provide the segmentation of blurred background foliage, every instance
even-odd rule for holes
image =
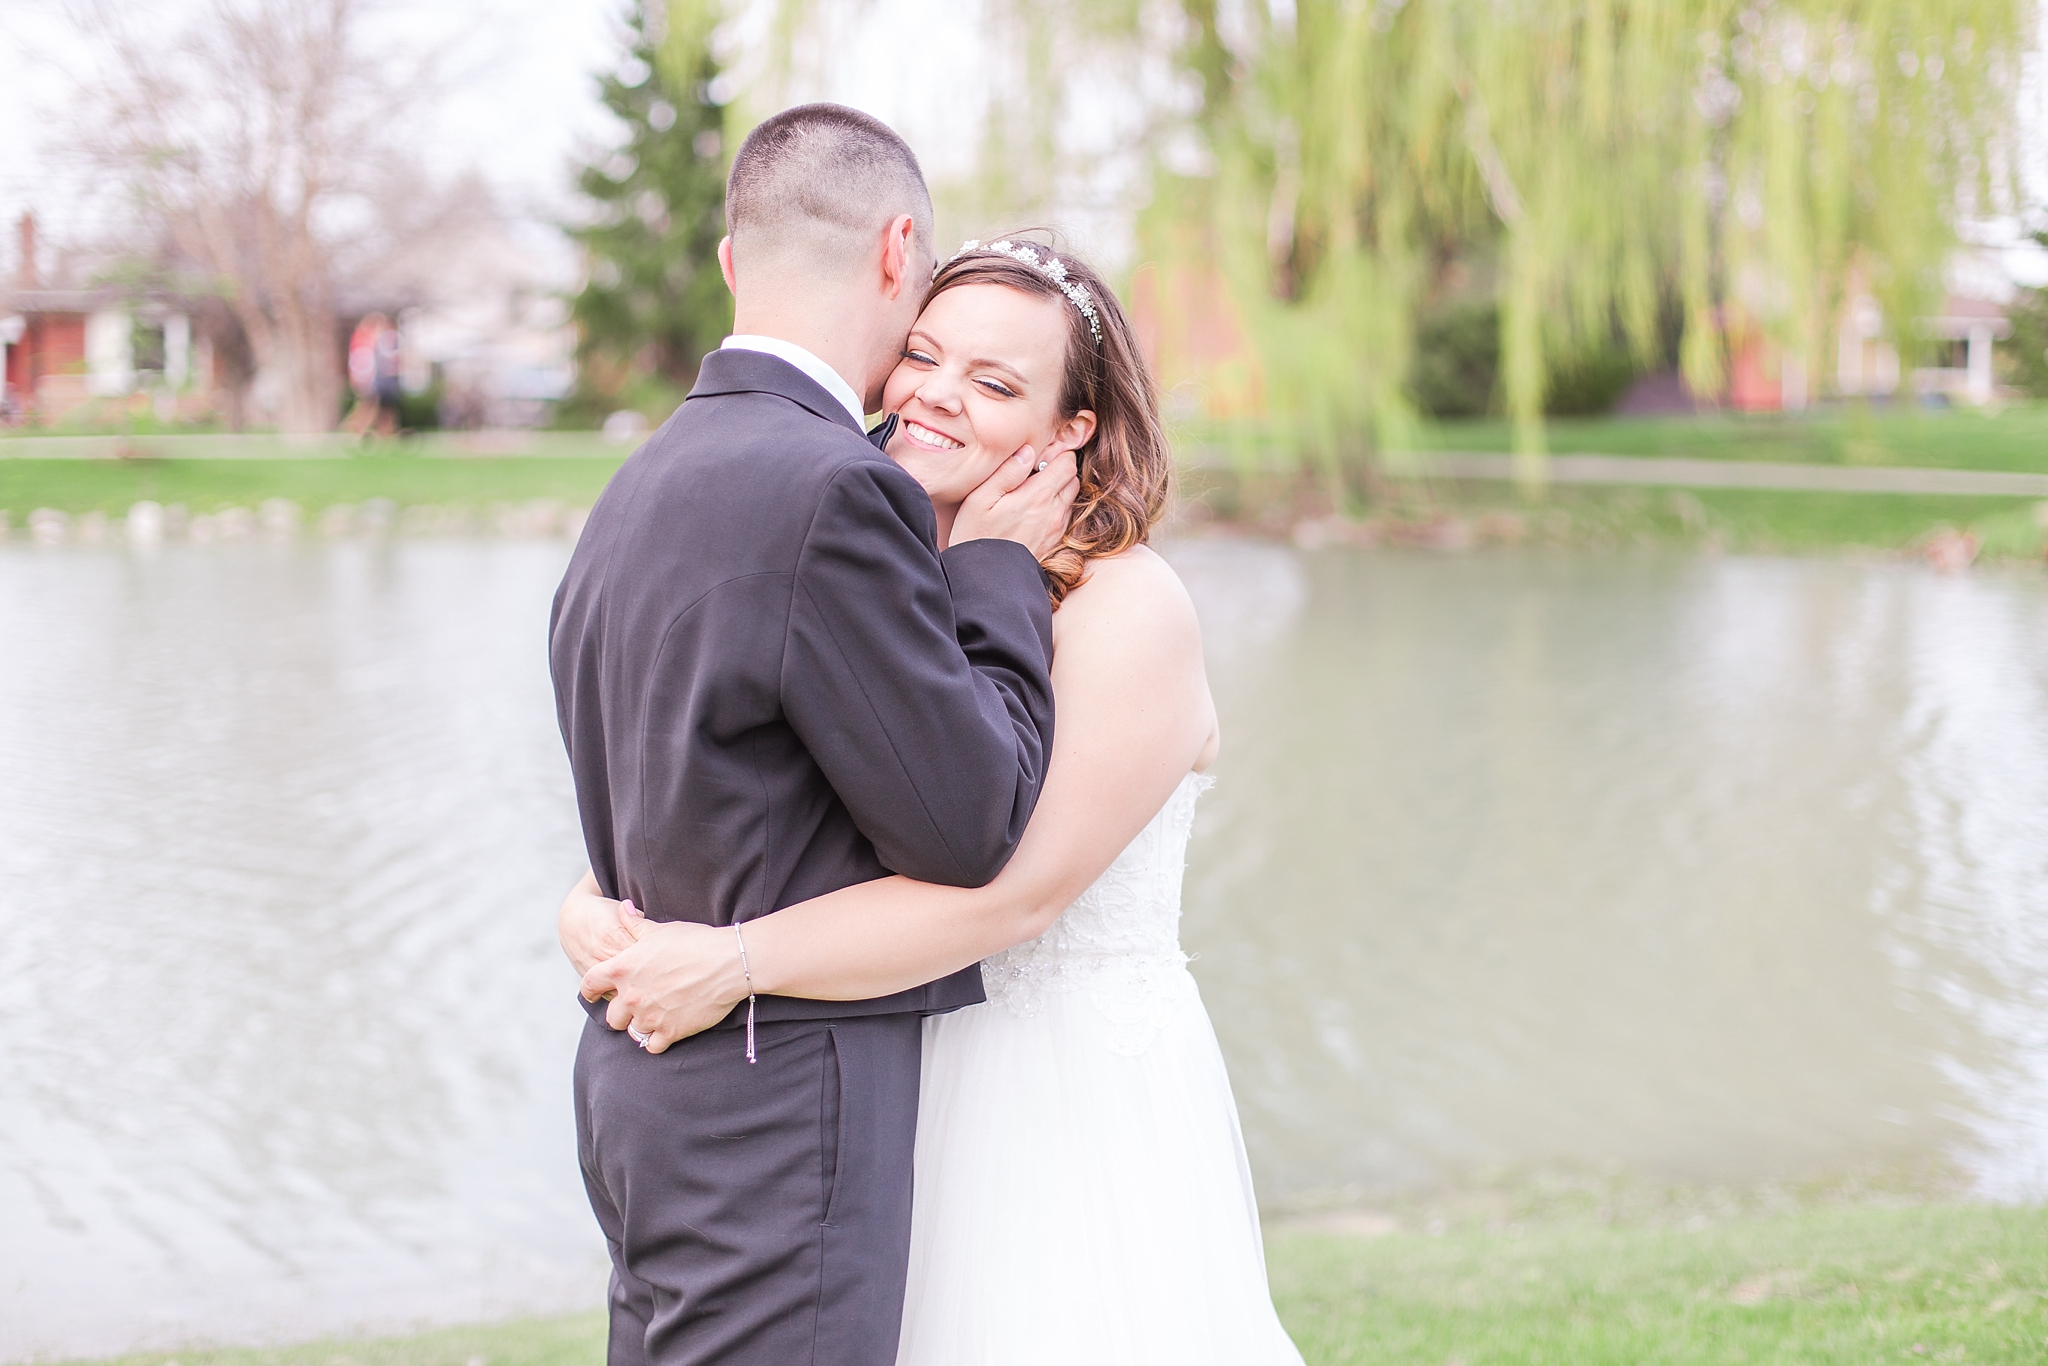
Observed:
[[[1679,368],[1694,393],[1722,392],[1733,348],[1762,337],[1804,374],[1823,374],[1848,297],[1870,294],[1890,320],[1923,317],[1939,300],[1960,224],[2024,209],[2015,161],[2019,83],[2036,16],[2031,0],[1143,0],[982,0],[976,17],[994,59],[983,105],[947,121],[979,148],[970,173],[934,183],[947,225],[971,233],[1062,222],[1112,201],[1129,228],[1122,280],[1180,416],[1199,420],[1245,460],[1335,472],[1363,461],[1398,470],[1422,419],[1494,413],[1512,421],[1519,478],[1531,489],[1545,482],[1545,415],[1603,411],[1640,372]],[[652,0],[633,37],[645,84],[607,77],[604,95],[632,131],[621,160],[584,171],[599,223],[580,232],[593,275],[576,308],[592,353],[653,356],[648,370],[679,385],[723,322],[715,268],[715,177],[753,120],[804,93],[803,71],[832,61],[830,33],[885,18],[880,0]],[[1918,337],[1892,327],[1909,371]],[[654,108],[675,110],[672,128],[649,122]]]
[[[2015,387],[2036,398],[2048,398],[2048,288],[2022,288],[2017,291],[2006,312],[2013,331],[2012,344],[2007,350],[2010,372],[2007,377]],[[2048,250],[2048,230],[2031,234],[2035,244]]]
[[[1961,215],[2014,205],[2018,192],[2008,157],[2029,7],[2016,0],[1817,0],[1738,4],[1723,0],[1535,0],[1506,6],[1469,0],[1302,0],[1285,8],[1184,0],[1186,62],[1203,80],[1197,125],[1214,162],[1199,175],[1161,174],[1146,244],[1164,262],[1215,260],[1260,358],[1268,408],[1300,415],[1304,445],[1333,457],[1368,433],[1395,450],[1439,360],[1407,383],[1419,334],[1444,339],[1456,365],[1483,365],[1477,300],[1496,310],[1497,403],[1515,422],[1524,479],[1541,481],[1545,396],[1576,407],[1597,395],[1620,347],[1646,369],[1662,360],[1676,312],[1678,358],[1695,391],[1718,391],[1732,336],[1760,330],[1817,373],[1846,289],[1861,282],[1895,319],[1925,314]]]
[[[617,406],[671,410],[692,383],[699,360],[728,333],[733,310],[715,253],[723,232],[725,112],[712,93],[720,68],[710,49],[711,10],[678,2],[648,5],[629,16],[629,51],[619,68],[598,78],[600,97],[625,130],[625,140],[579,168],[576,185],[594,211],[568,231],[584,252],[587,276],[570,309],[578,331],[578,386],[557,417],[563,425],[592,426]]]

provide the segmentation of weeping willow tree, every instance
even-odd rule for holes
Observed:
[[[1875,295],[1902,350],[1913,348],[1911,324],[1937,296],[1959,218],[2013,205],[2018,65],[2036,18],[2031,0],[1303,0],[1288,5],[1181,0],[1183,59],[1200,93],[1195,121],[1209,158],[1196,174],[1161,174],[1144,233],[1164,263],[1214,263],[1255,353],[1264,407],[1297,418],[1300,449],[1328,464],[1368,443],[1386,454],[1408,449],[1412,412],[1403,394],[1418,307],[1456,262],[1489,257],[1499,311],[1502,401],[1515,424],[1518,474],[1532,488],[1545,479],[1542,407],[1547,376],[1560,361],[1620,335],[1646,362],[1660,349],[1660,319],[1679,316],[1683,370],[1696,392],[1719,392],[1731,345],[1765,337],[1802,373],[1817,374],[1850,288]]]
[[[880,47],[918,79],[918,100],[873,112],[896,119],[923,159],[940,219],[955,241],[1038,225],[1099,239],[1127,237],[1136,189],[1150,181],[1150,130],[1158,119],[1157,97],[1179,69],[1178,45],[1158,20],[1178,21],[1174,9],[1153,0],[729,0],[730,36],[747,35],[753,49],[742,63],[749,80],[738,107],[751,119],[804,99],[831,98],[858,39],[881,37]],[[962,62],[957,43],[971,42],[971,58]]]
[[[1902,353],[1917,345],[1912,323],[1937,300],[1959,220],[2015,208],[2018,72],[2038,18],[2036,0],[977,0],[971,20],[988,74],[978,107],[948,112],[948,135],[976,142],[978,168],[966,182],[934,188],[968,230],[1067,220],[1117,199],[1138,224],[1134,300],[1162,348],[1192,337],[1170,368],[1199,378],[1213,412],[1273,418],[1288,455],[1336,469],[1366,455],[1394,465],[1417,444],[1408,386],[1418,313],[1460,276],[1480,278],[1498,311],[1501,403],[1514,422],[1520,475],[1533,488],[1545,480],[1543,401],[1553,377],[1593,350],[1624,344],[1644,366],[1661,361],[1675,331],[1682,368],[1696,393],[1721,393],[1732,353],[1766,342],[1790,372],[1819,377],[1850,293],[1874,296]],[[728,147],[755,114],[780,105],[800,49],[829,69],[857,24],[916,24],[911,7],[847,0],[671,0],[669,40],[679,70],[704,50],[719,15],[754,34],[756,89],[728,107]]]

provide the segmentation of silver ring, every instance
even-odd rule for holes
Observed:
[[[1048,466],[1048,461],[1040,461],[1036,467],[1037,471],[1044,471]]]
[[[651,1035],[642,1033],[629,1024],[626,1031],[630,1039],[640,1047],[645,1048],[651,1039]]]

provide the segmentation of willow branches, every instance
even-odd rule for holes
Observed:
[[[1718,392],[1731,344],[1762,336],[1808,372],[1817,372],[1850,289],[1875,294],[1902,349],[1914,346],[1911,322],[1936,298],[1960,217],[2014,207],[2015,82],[2035,17],[2031,0],[1304,0],[1287,7],[1182,0],[1183,59],[1203,92],[1197,120],[1216,163],[1207,176],[1163,176],[1149,245],[1163,256],[1199,249],[1218,262],[1253,340],[1268,407],[1300,418],[1301,438],[1329,458],[1374,431],[1384,452],[1410,418],[1401,389],[1418,312],[1455,262],[1489,276],[1501,323],[1502,404],[1515,422],[1525,481],[1542,482],[1544,388],[1556,365],[1585,348],[1622,339],[1647,361],[1661,349],[1664,319],[1680,320],[1682,366],[1697,392]]]

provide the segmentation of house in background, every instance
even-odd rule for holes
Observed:
[[[545,227],[500,214],[481,191],[463,199],[460,208],[399,237],[389,252],[374,259],[347,261],[338,289],[334,365],[345,376],[349,333],[364,314],[378,311],[397,321],[403,342],[403,377],[409,394],[438,394],[443,425],[463,427],[542,427],[573,383],[576,335],[566,316],[565,289],[572,261]],[[151,414],[165,422],[223,417],[233,426],[267,421],[275,401],[236,322],[219,298],[96,283],[134,258],[59,256],[38,245],[36,219],[25,215],[18,225],[18,254],[11,281],[0,281],[0,345],[4,345],[0,421],[58,424],[70,419],[101,421]]]
[[[1996,393],[1994,344],[2012,338],[2013,330],[2003,306],[1989,299],[1950,295],[1941,315],[1920,320],[1921,333],[1933,342],[1933,364],[1915,369],[1912,379],[1916,392],[1924,395],[1942,395],[1978,406],[1990,402]]]
[[[337,305],[345,336],[367,312],[381,312],[396,322],[402,341],[401,377],[409,394],[437,396],[441,426],[453,428],[530,428],[548,425],[555,406],[573,387],[576,334],[568,319],[566,299],[576,282],[576,260],[556,227],[503,210],[486,184],[474,179],[456,183],[424,206],[403,232],[390,233],[380,250],[338,263]]]
[[[10,419],[54,423],[93,406],[152,410],[162,420],[195,415],[209,407],[213,382],[212,345],[196,334],[189,305],[177,298],[81,284],[69,278],[47,279],[40,268],[35,218],[24,214],[18,225],[18,261],[11,288],[0,290],[0,344],[4,344],[4,391],[0,391],[0,411]]]
[[[1949,294],[1939,314],[1918,319],[1915,325],[1932,361],[1903,376],[1901,357],[1877,300],[1859,293],[1846,303],[1838,326],[1832,397],[1890,400],[1900,392],[1902,376],[1919,397],[1981,407],[1997,398],[1995,346],[2013,334],[2003,306],[1993,299]],[[1803,411],[1814,396],[1802,367],[1766,336],[1757,332],[1732,343],[1726,404],[1741,412]]]
[[[479,215],[465,226],[457,249],[434,262],[428,285],[415,291],[417,305],[397,313],[409,356],[440,388],[442,426],[454,428],[533,428],[548,425],[555,405],[571,391],[575,376],[576,332],[568,317],[565,286],[572,278],[562,260],[550,259],[548,240],[517,221],[491,213]]]
[[[2014,292],[2013,276],[1994,250],[1976,247],[1958,250],[1947,263],[1947,293],[1938,312],[1915,319],[1910,326],[1925,362],[1906,373],[1897,340],[1899,331],[1859,276],[1852,275],[1836,326],[1832,372],[1808,376],[1759,329],[1738,340],[1732,336],[1728,405],[1743,411],[1798,411],[1814,398],[1890,399],[1905,393],[1923,399],[1982,407],[1999,399],[1997,346],[2014,335],[2006,307]]]

